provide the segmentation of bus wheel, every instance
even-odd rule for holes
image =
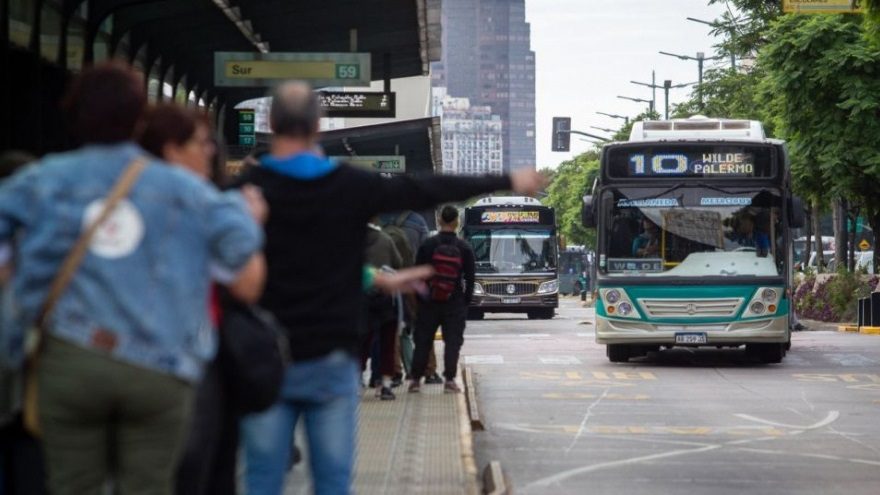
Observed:
[[[485,312],[480,310],[469,309],[468,311],[467,318],[469,320],[483,320],[485,315]]]
[[[630,357],[630,350],[628,346],[623,344],[610,344],[606,346],[606,353],[608,358],[610,362],[627,362]]]
[[[750,356],[755,358],[763,363],[771,364],[780,363],[785,355],[785,344],[773,343],[768,344],[746,344],[746,353]]]

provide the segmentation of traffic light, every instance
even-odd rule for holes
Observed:
[[[570,151],[570,137],[571,123],[571,118],[567,117],[553,117],[553,132],[552,151],[557,152],[566,152]]]

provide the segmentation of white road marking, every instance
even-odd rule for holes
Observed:
[[[594,337],[596,333],[592,332],[584,332],[582,333],[577,333],[576,335],[579,337]]]
[[[492,334],[465,334],[465,339],[473,339],[488,338],[492,338],[496,336]]]
[[[542,364],[559,365],[578,365],[582,363],[578,358],[572,355],[563,355],[559,356],[539,356],[539,360],[540,360]]]
[[[525,334],[519,334],[519,337],[526,338],[549,338],[551,334],[543,333],[527,333]]]
[[[608,395],[610,388],[605,388],[601,396],[600,396],[588,407],[584,417],[579,427],[577,434],[565,451],[567,455],[580,439],[584,432],[588,421],[592,414],[593,408],[599,405],[606,396]]]
[[[826,418],[812,425],[808,426],[793,425],[775,422],[745,414],[734,414],[734,416],[747,420],[773,426],[781,427],[796,430],[808,431],[824,427],[829,425],[835,421],[840,417],[839,411],[830,411],[826,417]]]
[[[503,364],[504,360],[503,356],[499,355],[466,355],[465,358],[465,364]]]
[[[877,361],[871,359],[859,354],[847,353],[834,353],[830,354],[825,354],[825,357],[839,365],[845,367],[858,367],[871,366],[877,364]]]

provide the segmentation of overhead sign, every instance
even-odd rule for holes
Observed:
[[[382,173],[399,174],[405,173],[406,169],[406,163],[405,156],[358,156],[354,157],[342,156],[335,156],[330,158],[338,161],[347,163],[351,165],[374,170]]]
[[[571,122],[571,118],[567,117],[553,117],[552,121],[553,129],[552,151],[557,152],[565,152],[570,151],[570,136]]]
[[[849,13],[864,13],[864,0],[783,0],[783,9],[785,13],[817,13],[826,14]]]
[[[238,144],[241,146],[255,146],[256,142],[255,115],[255,109],[237,109],[238,135]]]
[[[540,211],[484,211],[481,215],[481,223],[540,223]]]
[[[318,93],[321,105],[327,117],[355,117],[378,118],[394,118],[396,114],[396,102],[395,93],[391,92],[328,92],[322,91]]]
[[[255,87],[270,86],[284,80],[292,79],[303,80],[317,87],[336,86],[369,86],[371,78],[371,57],[369,53],[269,53],[247,52],[215,52],[215,86]]]

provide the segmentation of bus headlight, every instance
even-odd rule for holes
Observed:
[[[776,301],[778,294],[775,289],[769,288],[765,288],[761,293],[764,301],[772,303]]]
[[[485,295],[485,291],[480,283],[476,282],[474,285],[474,294],[477,295]]]
[[[765,307],[763,303],[759,301],[754,301],[750,306],[750,311],[755,314],[759,315],[764,313],[765,309]]]
[[[617,311],[620,316],[627,316],[632,313],[633,309],[632,305],[627,302],[621,302],[617,307]]]
[[[539,285],[537,292],[539,294],[548,294],[557,292],[559,287],[558,280],[552,280],[550,281],[544,282]]]
[[[611,304],[615,304],[619,301],[621,296],[619,291],[615,289],[611,289],[605,293],[605,301]]]
[[[766,287],[762,287],[757,289],[754,295],[748,305],[748,309],[743,316],[749,317],[762,316],[770,316],[776,314],[779,304],[781,292],[781,288]]]

